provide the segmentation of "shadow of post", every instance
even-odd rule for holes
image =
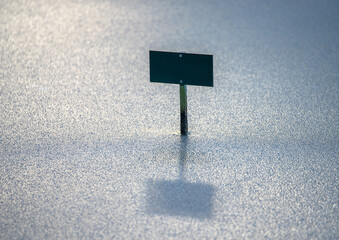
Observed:
[[[212,204],[213,206],[212,198],[215,190],[213,186],[205,183],[191,183],[185,181],[185,167],[187,160],[187,154],[188,136],[181,136],[180,143],[179,170],[179,179],[174,181],[166,180],[159,180],[149,179],[147,182],[147,212],[151,214],[178,216],[184,216],[203,219],[210,218],[212,217]]]

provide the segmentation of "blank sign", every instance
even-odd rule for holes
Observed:
[[[150,60],[150,81],[155,82],[176,84],[189,85],[193,85],[213,87],[213,55],[173,52],[151,51],[149,52]]]

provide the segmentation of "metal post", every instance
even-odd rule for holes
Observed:
[[[181,135],[186,135],[188,131],[187,116],[187,89],[186,85],[180,84],[180,115],[181,131]]]

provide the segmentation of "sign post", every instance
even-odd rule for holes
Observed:
[[[150,81],[153,82],[176,84],[180,84],[180,114],[181,134],[186,135],[188,131],[187,116],[187,89],[186,85],[192,85],[213,87],[213,55],[173,52],[151,51],[149,52],[150,68]]]
[[[180,117],[181,133],[182,135],[186,135],[188,131],[187,114],[187,89],[186,85],[182,85],[181,83],[180,88]]]

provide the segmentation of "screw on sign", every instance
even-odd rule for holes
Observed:
[[[187,120],[187,85],[191,85],[213,87],[213,55],[203,54],[199,54],[176,52],[150,51],[149,50],[150,71],[150,82],[154,82],[174,84],[180,84],[180,116],[181,134],[186,135],[188,131]]]

